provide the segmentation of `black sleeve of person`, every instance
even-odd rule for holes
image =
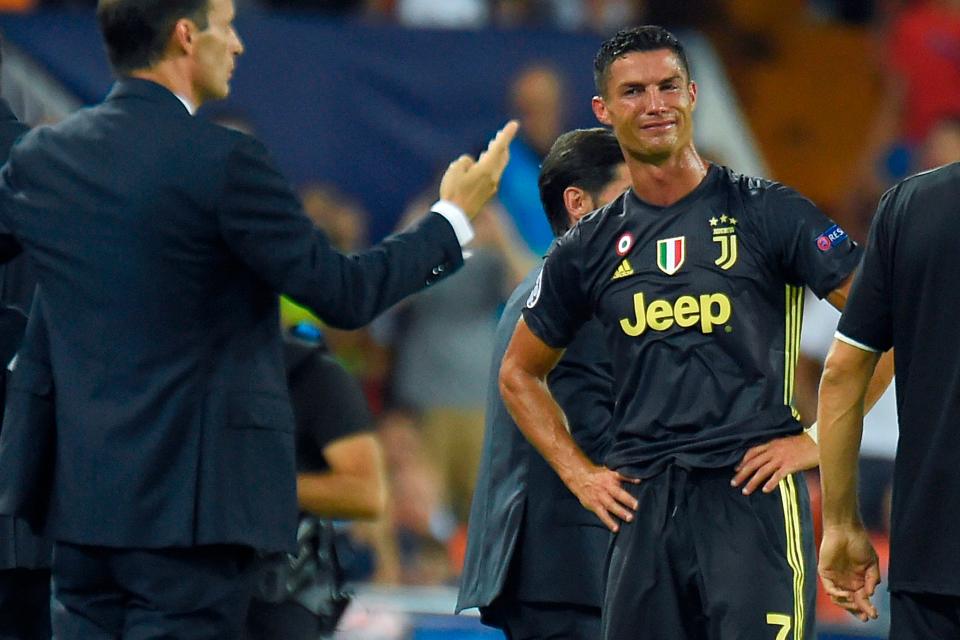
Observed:
[[[773,248],[778,254],[778,260],[787,282],[800,286],[808,286],[818,298],[823,298],[836,288],[856,269],[863,251],[841,227],[828,217],[811,201],[790,188],[777,184],[767,191],[764,203],[766,233]]]
[[[308,441],[320,451],[332,441],[372,429],[373,419],[359,382],[334,358],[323,349],[310,345],[287,343],[285,346],[288,362],[295,358],[297,365],[288,371],[288,383],[296,421],[298,442]]]
[[[524,320],[534,334],[551,347],[564,348],[572,341],[577,331],[592,315],[589,299],[583,291],[582,264],[579,247],[581,241],[579,228],[575,227],[562,237],[546,259],[532,291],[522,312]]]
[[[876,351],[887,351],[893,344],[891,257],[893,213],[897,205],[896,190],[886,192],[881,200],[871,226],[862,264],[853,284],[851,291],[837,329],[842,335]]]

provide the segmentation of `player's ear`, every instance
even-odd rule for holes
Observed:
[[[576,223],[581,217],[594,209],[592,197],[581,188],[574,186],[568,186],[563,193],[564,204],[572,223]]]
[[[691,107],[692,111],[696,107],[697,91],[697,85],[694,81],[690,81],[688,85],[688,91],[690,95]]]
[[[600,123],[607,125],[612,125],[608,115],[604,100],[601,96],[594,96],[592,99],[591,105],[595,116]]]

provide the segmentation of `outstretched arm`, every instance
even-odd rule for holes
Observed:
[[[507,408],[524,435],[538,450],[584,507],[593,512],[612,531],[616,532],[619,527],[618,520],[630,522],[638,503],[622,486],[622,482],[637,482],[605,467],[595,465],[582,451],[571,436],[565,416],[546,385],[546,377],[559,360],[563,352],[548,345],[533,334],[522,318],[518,323],[501,365],[499,379],[500,393]]]

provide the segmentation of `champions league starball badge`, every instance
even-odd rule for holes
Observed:
[[[534,286],[526,302],[526,307],[531,308],[535,306],[539,299],[541,290],[543,271],[542,269],[539,273]]]
[[[817,246],[820,251],[825,252],[843,243],[848,237],[845,231],[839,225],[834,224],[820,235],[815,240]]]

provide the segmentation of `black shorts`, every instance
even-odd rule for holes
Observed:
[[[889,640],[925,640],[945,638],[960,638],[960,597],[947,595],[907,592],[893,592],[891,596],[891,622]]]
[[[627,488],[640,502],[633,523],[623,523],[610,548],[602,627],[604,640],[727,640],[813,640],[816,589],[816,565],[809,499],[801,473],[785,478],[773,493],[743,496],[738,488],[730,487],[733,469],[691,471],[671,466],[661,474]]]

